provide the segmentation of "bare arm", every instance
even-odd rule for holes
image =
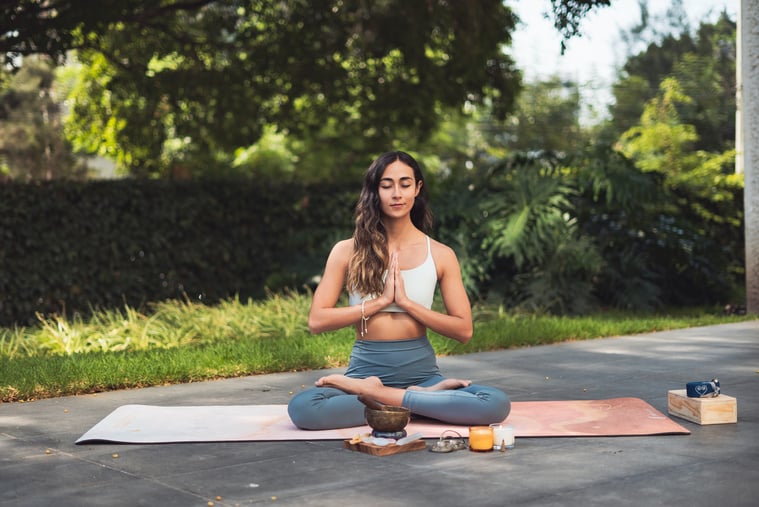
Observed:
[[[308,319],[309,330],[315,334],[338,329],[357,324],[361,319],[361,306],[335,307],[344,288],[348,263],[353,250],[353,239],[339,241],[333,248],[328,258],[322,278],[314,293]],[[367,301],[364,310],[367,315],[372,315],[389,304],[388,298],[384,295],[379,298]]]

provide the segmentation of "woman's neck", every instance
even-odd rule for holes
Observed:
[[[404,245],[414,241],[416,236],[422,232],[409,220],[387,220],[383,222],[386,231],[389,251],[399,250]]]

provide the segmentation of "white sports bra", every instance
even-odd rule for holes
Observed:
[[[427,236],[427,256],[422,264],[413,268],[405,270],[401,270],[401,275],[404,281],[404,286],[407,296],[413,301],[427,308],[431,308],[437,283],[437,270],[432,256],[429,236]],[[349,295],[349,304],[352,306],[361,304],[364,301],[375,299],[377,295],[370,295],[362,298],[358,293],[352,292]],[[379,311],[383,312],[406,312],[394,303],[393,303]],[[387,269],[383,275],[383,282],[387,275]]]

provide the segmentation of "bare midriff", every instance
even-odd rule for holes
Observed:
[[[400,340],[416,338],[426,334],[426,328],[407,313],[395,312],[380,312],[371,316],[367,324],[367,330],[361,338],[360,333],[359,324],[356,325],[357,339],[371,340],[374,341]]]

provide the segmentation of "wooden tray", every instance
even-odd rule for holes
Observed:
[[[377,446],[377,445],[365,442],[351,443],[350,440],[344,440],[344,447],[351,450],[378,456],[382,456],[395,454],[426,449],[426,442],[422,439],[418,439],[403,445],[391,444],[384,446]]]

